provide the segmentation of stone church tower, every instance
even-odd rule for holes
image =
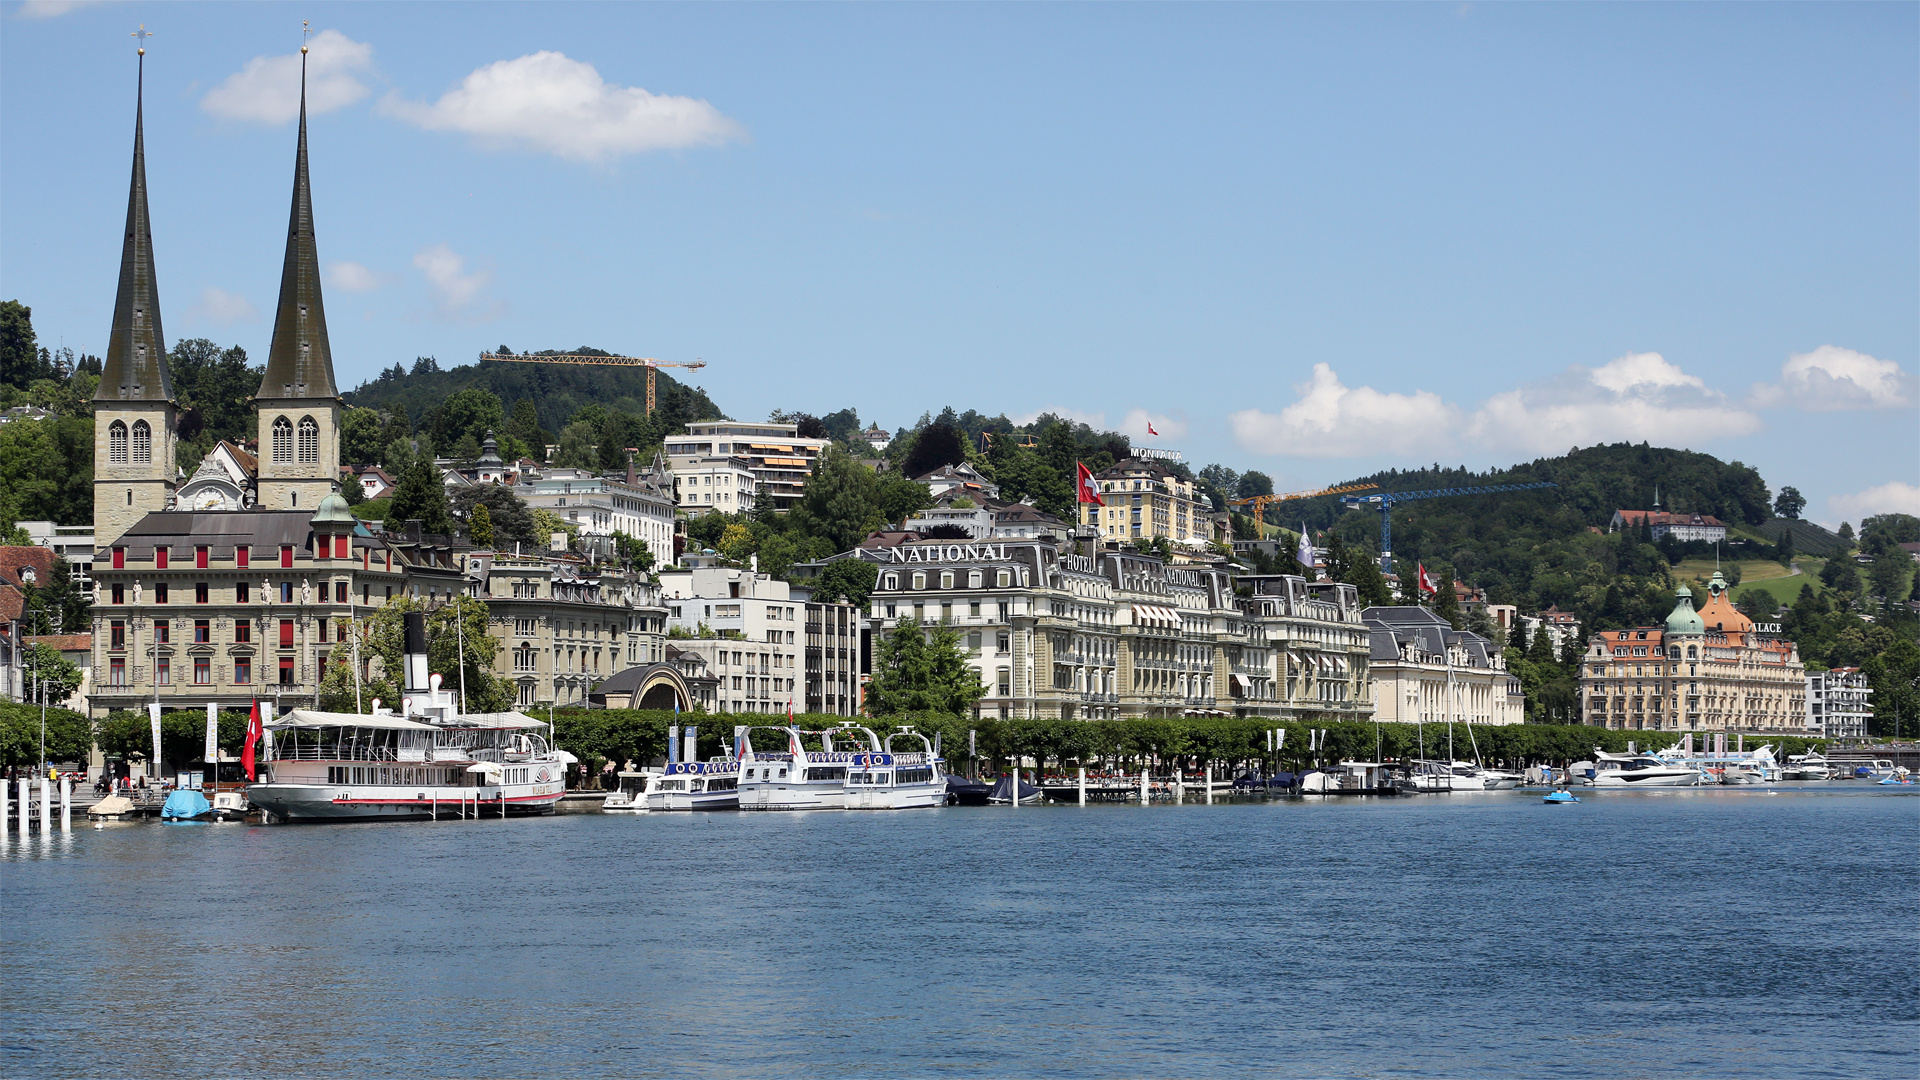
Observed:
[[[144,165],[143,114],[144,49],[141,49],[130,194],[113,322],[95,403],[94,526],[97,544],[110,545],[147,513],[171,508],[175,489],[176,404],[173,400],[156,284]]]
[[[342,403],[336,389],[324,313],[309,186],[305,78],[305,49],[303,45],[301,105],[291,216],[275,323],[263,379],[256,401],[258,416],[258,508],[262,510],[311,510],[336,489],[339,473],[339,437]]]

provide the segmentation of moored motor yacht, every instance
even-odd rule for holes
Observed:
[[[1705,775],[1699,769],[1670,763],[1651,753],[1611,754],[1596,748],[1593,764],[1583,782],[1588,786],[1611,788],[1689,786],[1701,784]]]
[[[610,813],[643,813],[650,809],[647,799],[653,784],[663,774],[657,769],[620,771],[617,775],[618,787],[603,800],[602,811]]]
[[[805,731],[793,726],[772,729],[743,727],[736,728],[736,752],[739,763],[739,807],[744,810],[845,809],[848,774],[856,757],[886,754],[876,735],[847,720],[836,729]],[[787,736],[786,753],[762,753],[753,749],[750,739],[751,730],[778,730]],[[821,750],[807,750],[802,735],[819,735]],[[836,734],[852,747],[844,750],[835,746]],[[865,734],[864,747],[856,739],[856,734]]]
[[[848,809],[894,809],[945,806],[948,798],[947,781],[942,762],[931,741],[911,728],[887,735],[881,753],[856,754],[849,766],[845,781],[845,804]],[[917,740],[923,745],[920,751],[896,752],[892,744],[896,738],[906,741]],[[871,738],[874,733],[867,729],[859,728]]]
[[[1786,766],[1782,771],[1782,778],[1789,781],[1825,781],[1831,779],[1832,771],[1826,759],[1819,753],[1811,751],[1802,755],[1790,755]]]

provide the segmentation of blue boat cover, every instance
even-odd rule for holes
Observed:
[[[1014,781],[1011,776],[1003,776],[994,787],[990,798],[996,800],[1011,801]],[[1021,780],[1018,788],[1020,801],[1026,802],[1041,794],[1040,789],[1031,784]]]
[[[168,795],[162,808],[162,817],[184,819],[197,817],[210,811],[212,806],[199,791],[188,789],[174,790]]]

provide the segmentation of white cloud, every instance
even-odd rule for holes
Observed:
[[[384,276],[362,264],[350,261],[331,262],[325,268],[326,282],[329,287],[348,293],[367,293],[379,287],[385,282]]]
[[[1154,439],[1182,439],[1188,434],[1188,425],[1185,420],[1165,414],[1150,413],[1143,409],[1135,409],[1128,412],[1117,429],[1137,442]],[[1150,424],[1153,432],[1147,431]]]
[[[1791,355],[1782,367],[1780,383],[1755,385],[1750,399],[1760,407],[1792,406],[1809,411],[1818,411],[1902,407],[1911,403],[1914,380],[1896,363],[1837,346],[1823,345],[1808,353]]]
[[[1051,415],[1065,421],[1085,424],[1096,431],[1106,430],[1106,414],[1102,412],[1089,412],[1056,406],[1051,406],[1009,418],[1017,426],[1025,426],[1035,423],[1042,415]]]
[[[477,68],[456,87],[431,104],[390,95],[380,104],[381,111],[426,129],[469,133],[485,144],[525,147],[573,160],[592,161],[652,150],[719,144],[746,138],[744,129],[703,99],[653,94],[641,88],[607,84],[593,66],[552,51],[543,51]]]
[[[423,249],[413,257],[413,264],[426,277],[433,294],[438,313],[443,317],[468,321],[488,321],[504,313],[504,302],[486,300],[481,293],[492,281],[492,272],[484,269],[467,270],[467,260],[443,242]]]
[[[1896,512],[1920,516],[1920,485],[1897,481],[1892,481],[1857,493],[1831,496],[1827,500],[1827,521],[1847,520],[1857,524],[1867,517],[1879,514]]]
[[[270,125],[283,124],[297,119],[299,109],[301,57],[297,54],[256,57],[201,98],[201,109],[217,116]],[[353,41],[336,30],[323,30],[310,39],[307,72],[307,101],[309,112],[316,115],[348,106],[366,97],[371,92],[358,76],[372,71],[372,45]]]
[[[240,322],[253,321],[259,317],[259,312],[245,297],[210,286],[203,290],[198,302],[188,309],[188,317],[211,324],[225,326]]]
[[[1348,457],[1387,453],[1426,453],[1448,445],[1459,425],[1458,410],[1430,391],[1417,391],[1413,394],[1383,393],[1368,387],[1350,388],[1342,383],[1329,364],[1317,362],[1310,382],[1295,385],[1299,400],[1274,415],[1252,408],[1230,415],[1235,441],[1241,448],[1254,453],[1314,457]]]
[[[1478,408],[1467,425],[1467,437],[1486,448],[1535,453],[1557,453],[1570,446],[1619,441],[1647,441],[1661,445],[1686,445],[1754,433],[1762,426],[1760,418],[1654,352],[1626,355],[1595,369],[1574,365],[1557,379],[1496,394]]]
[[[15,9],[16,17],[32,19],[54,18],[82,8],[96,6],[105,0],[26,0]]]

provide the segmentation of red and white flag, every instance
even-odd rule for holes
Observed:
[[[1090,470],[1082,463],[1077,463],[1077,502],[1105,506],[1104,501],[1099,492],[1099,486]]]
[[[1437,588],[1424,568],[1424,564],[1417,564],[1418,570],[1417,586],[1420,591],[1428,593],[1437,593]]]
[[[1158,432],[1153,427],[1149,420],[1146,425],[1147,433],[1152,436],[1158,436]]]
[[[255,744],[262,734],[262,720],[258,701],[255,699],[252,704],[242,755],[242,765],[249,782],[256,778]]]

